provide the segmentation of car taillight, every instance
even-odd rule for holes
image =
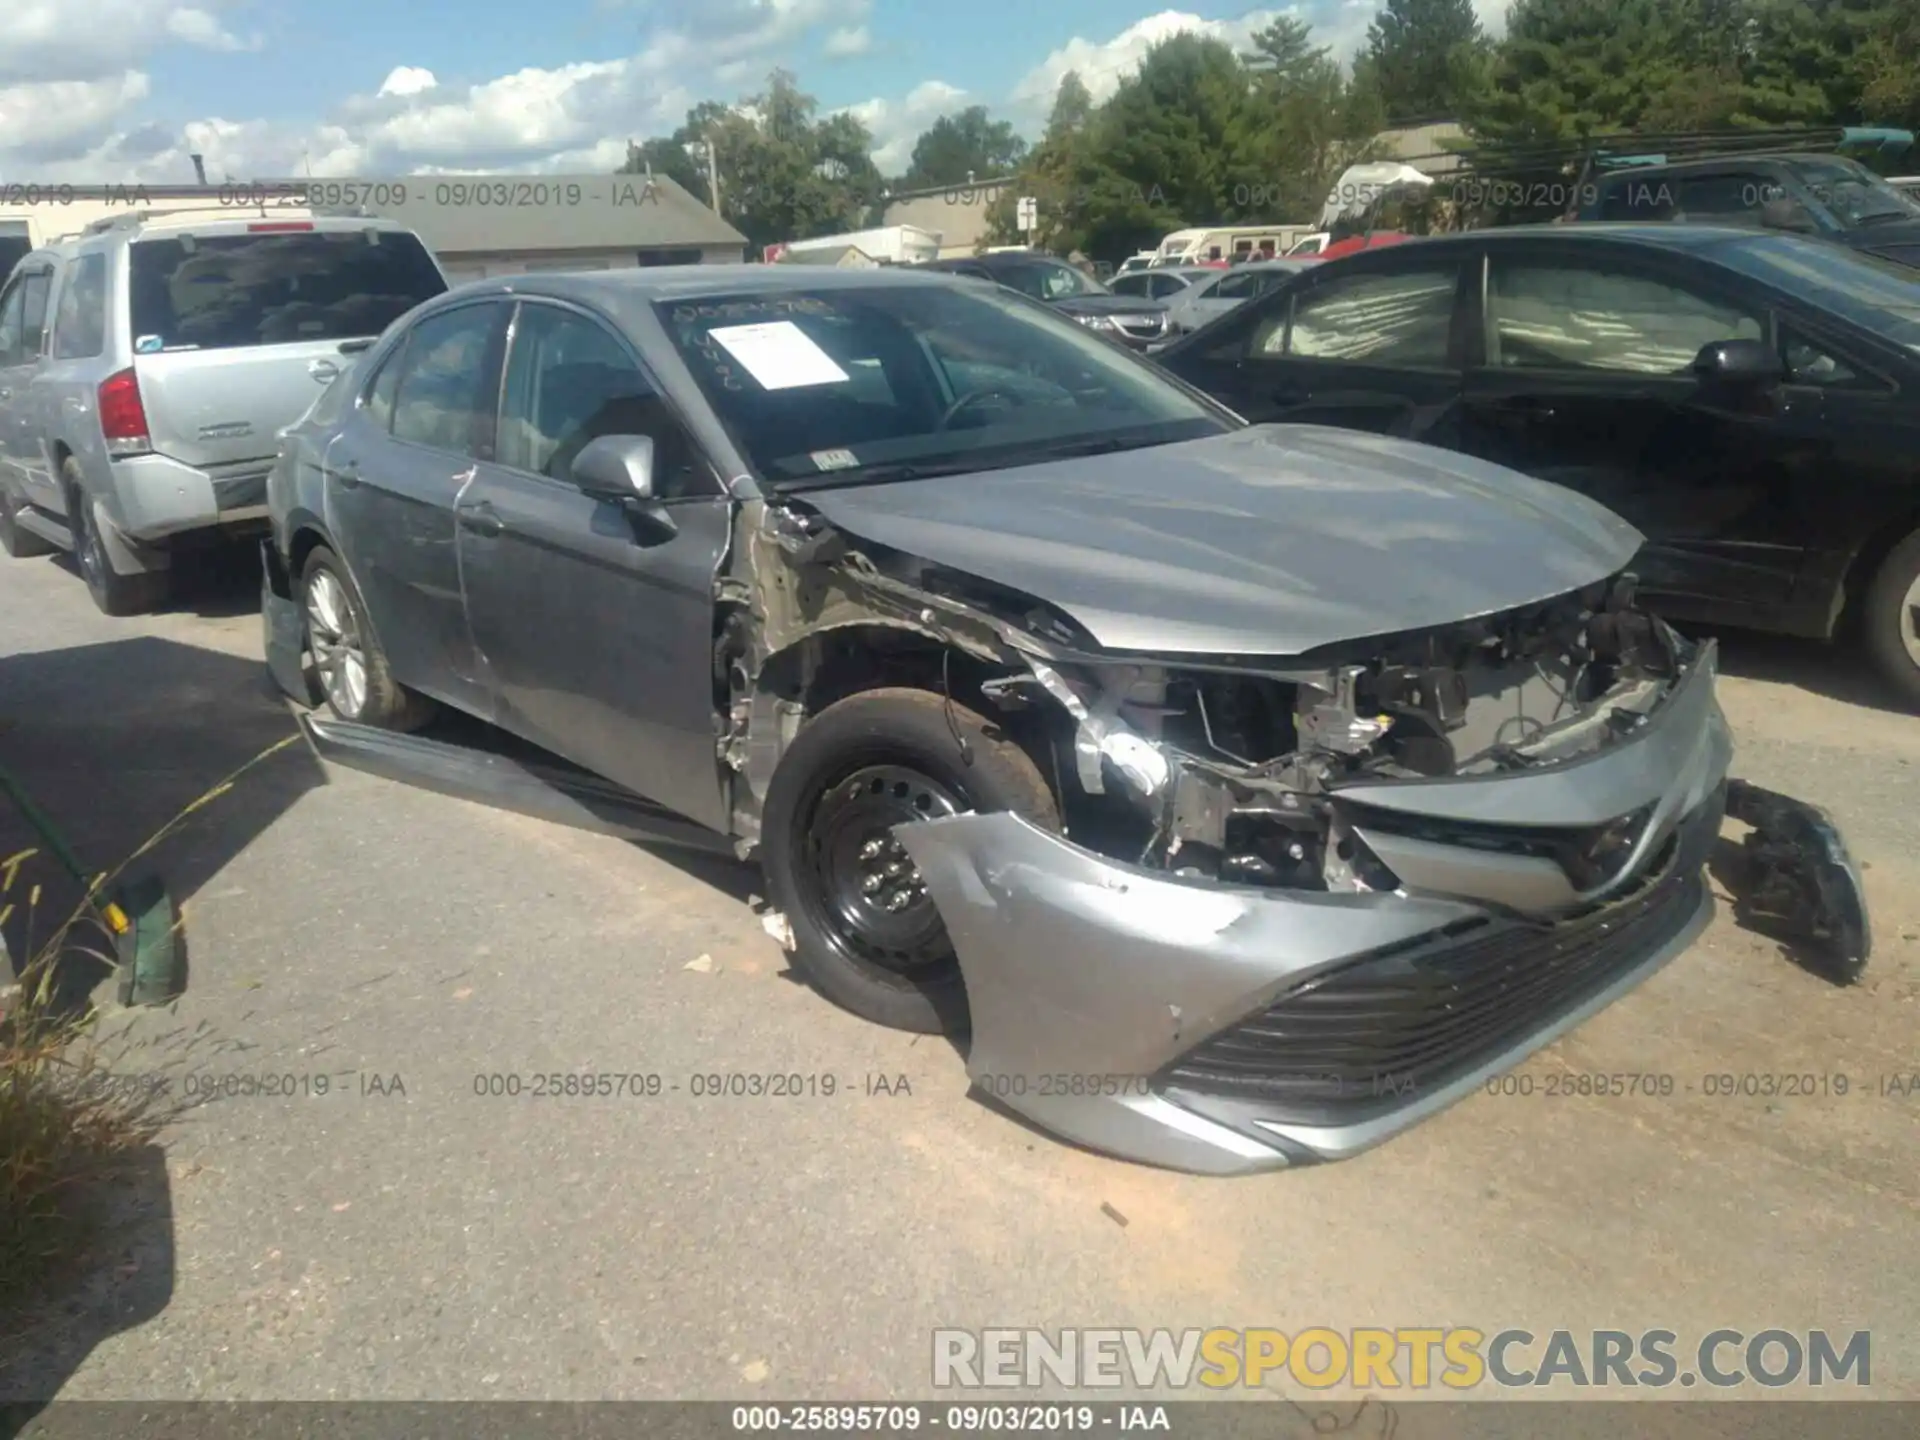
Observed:
[[[278,233],[311,231],[315,227],[309,222],[271,222],[248,224],[246,228],[249,233]]]
[[[99,384],[97,395],[101,429],[111,455],[120,456],[146,453],[151,449],[148,427],[136,371],[129,368],[116,373]]]

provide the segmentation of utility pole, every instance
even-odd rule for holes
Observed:
[[[705,150],[711,201],[711,206],[717,216],[722,214],[720,186],[717,170],[716,146],[710,136],[702,143]]]

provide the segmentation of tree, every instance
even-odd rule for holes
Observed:
[[[1262,179],[1264,219],[1309,220],[1315,218],[1341,169],[1371,154],[1371,141],[1386,122],[1371,68],[1363,58],[1351,78],[1344,75],[1328,48],[1314,45],[1309,24],[1284,16],[1251,37],[1252,52],[1242,58],[1255,78],[1254,151]]]
[[[1471,0],[1387,0],[1369,27],[1364,53],[1395,118],[1417,119],[1452,118],[1470,94],[1478,55],[1487,43]]]
[[[1026,156],[1028,146],[1007,121],[991,121],[984,106],[971,106],[954,116],[942,115],[916,140],[907,172],[900,181],[900,189],[921,189],[965,185],[971,175],[982,181],[1012,172]]]
[[[884,184],[871,158],[872,136],[856,118],[843,113],[819,119],[817,100],[799,89],[792,74],[778,69],[769,76],[766,90],[733,106],[705,100],[688,112],[686,123],[665,140],[654,140],[641,147],[640,160],[659,158],[658,168],[698,195],[706,195],[705,175],[693,165],[691,146],[712,144],[721,181],[722,214],[757,247],[831,233],[858,225],[878,199]]]

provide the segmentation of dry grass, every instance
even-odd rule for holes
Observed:
[[[0,1308],[42,1286],[52,1271],[84,1246],[98,1183],[111,1178],[120,1163],[155,1140],[169,1117],[160,1102],[165,1090],[149,1076],[110,1073],[94,1044],[94,1010],[75,1013],[61,1003],[61,967],[88,958],[114,966],[112,936],[98,916],[99,896],[128,869],[230,789],[245,773],[300,739],[297,733],[273,744],[187,806],[117,866],[95,878],[73,910],[37,945],[33,941],[42,893],[39,884],[23,884],[23,866],[39,852],[27,849],[0,862],[0,924],[23,903],[32,953],[11,990],[0,966]]]

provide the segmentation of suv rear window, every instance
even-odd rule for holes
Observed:
[[[140,240],[130,247],[131,334],[136,352],[172,349],[214,349],[376,336],[411,307],[448,289],[422,242],[405,231],[348,231],[226,235]]]

